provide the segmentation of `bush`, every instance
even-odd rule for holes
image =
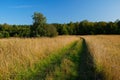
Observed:
[[[0,34],[0,38],[3,38],[3,34],[1,32]]]
[[[58,35],[58,33],[56,27],[55,27],[52,25],[48,25],[46,28],[47,32],[47,36],[50,37],[54,37]]]
[[[3,38],[3,37],[6,38],[10,37],[9,33],[6,31],[1,31],[0,33],[0,37]]]

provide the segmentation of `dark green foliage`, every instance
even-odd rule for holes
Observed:
[[[102,22],[104,21],[98,22],[90,22],[86,20],[83,21],[74,23],[71,22],[67,24],[54,24],[52,25],[56,26],[57,30],[60,36],[61,35],[66,35],[64,34],[73,35],[88,35],[103,34],[120,34],[120,21],[114,22]]]
[[[74,34],[75,30],[74,32],[75,25],[74,27],[74,23],[70,22],[68,25],[67,30],[68,28],[68,32],[70,35]]]
[[[49,37],[53,37],[58,35],[56,28],[52,25],[50,24],[46,24],[46,17],[44,17],[44,15],[40,13],[34,13],[33,18],[34,22],[32,26],[31,27],[31,37],[45,37],[45,36]]]
[[[67,35],[68,33],[67,27],[69,27],[65,24],[64,24],[61,29],[61,34],[63,35]]]
[[[45,23],[46,25],[46,17],[43,17],[45,16],[41,13],[37,12],[35,12],[33,16],[34,24],[37,25],[44,26]]]
[[[2,34],[3,34],[5,38],[9,37],[9,33],[7,31],[3,31]]]
[[[0,37],[3,38],[3,37],[6,38],[10,37],[9,33],[6,31],[0,31]]]
[[[30,37],[30,29],[28,28],[21,28],[19,31],[19,37]]]
[[[0,38],[3,38],[3,34],[1,32],[0,34]]]
[[[46,32],[47,32],[45,28],[46,26],[45,27],[46,21],[46,19],[42,13],[35,12],[33,16],[33,20],[34,22],[32,26],[31,27],[31,36],[34,37],[39,37],[46,36]]]
[[[0,38],[15,37],[53,37],[59,35],[90,35],[107,34],[120,34],[120,20],[118,19],[114,22],[106,22],[102,21],[98,22],[89,22],[88,20],[84,20],[80,22],[73,22],[75,23],[71,22],[66,24],[57,24],[59,23],[52,24],[48,24],[46,23],[47,19],[46,18],[43,14],[37,12],[36,11],[32,17],[33,19],[33,25],[11,25],[4,23],[6,24],[0,24]]]
[[[58,24],[57,27],[56,27],[59,34],[60,35],[65,35],[69,34],[68,31],[68,26],[65,24]]]
[[[47,25],[47,29],[46,27],[47,32],[47,36],[52,37],[59,35],[58,34],[56,27],[55,27],[52,25]]]
[[[46,26],[35,25],[31,26],[31,37],[41,37],[46,36],[46,32],[45,27]]]
[[[14,37],[30,37],[30,26],[28,25],[14,25],[2,24],[4,25],[0,25],[0,36],[1,38]]]

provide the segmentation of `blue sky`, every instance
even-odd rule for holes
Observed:
[[[90,21],[115,21],[116,19],[120,19],[120,0],[0,0],[0,22],[1,24],[5,23],[12,24],[32,24],[32,16],[34,12],[40,12],[44,14],[44,17],[45,15],[47,19],[47,23],[66,23],[72,21],[74,22],[79,21],[86,20],[86,19]]]

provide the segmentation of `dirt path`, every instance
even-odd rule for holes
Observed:
[[[90,53],[86,43],[85,39],[83,39],[83,43],[82,47],[83,45],[82,50],[83,50],[81,54],[79,54],[80,58],[80,59],[79,63],[80,62],[79,67],[79,71],[80,77],[79,75],[79,80],[103,80],[103,74],[101,73],[97,73],[96,70],[95,64],[93,58],[93,57]]]
[[[101,73],[97,73],[96,70],[95,65],[93,59],[93,58],[90,53],[88,49],[87,45],[85,41],[86,40],[82,38],[82,39],[81,43],[80,41],[77,42],[75,46],[68,51],[68,55],[66,56],[62,59],[60,64],[58,65],[60,66],[56,66],[54,71],[49,74],[45,80],[103,80],[103,77]]]

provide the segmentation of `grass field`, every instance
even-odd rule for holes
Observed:
[[[42,61],[43,59],[48,58],[53,52],[53,54],[60,49],[61,49],[75,41],[79,39],[78,37],[64,36],[60,37],[52,38],[46,38],[26,39],[14,38],[4,39],[0,39],[0,79],[3,80],[10,80],[14,79],[14,77],[21,75],[22,75],[25,73],[17,74],[21,72],[19,71],[26,71],[26,73],[29,67],[32,70],[34,68],[34,64]]]
[[[93,56],[94,62],[98,72],[100,72],[104,78],[104,80],[120,80],[120,36],[118,35],[100,35],[98,36],[84,36],[84,38],[85,38],[89,49],[92,56]]]
[[[118,35],[98,35],[94,36],[61,36],[53,38],[16,38],[0,39],[0,80],[120,80],[120,52],[120,36]]]

